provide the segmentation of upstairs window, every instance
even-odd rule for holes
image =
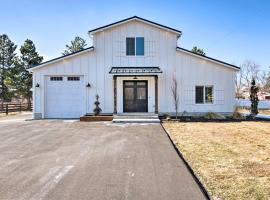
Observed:
[[[206,104],[213,103],[213,86],[196,86],[195,89],[195,103],[198,104]]]
[[[126,38],[126,55],[129,56],[143,56],[144,54],[144,38],[142,37],[130,37]]]

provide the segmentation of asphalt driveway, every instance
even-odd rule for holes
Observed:
[[[6,119],[0,118],[0,200],[13,199],[50,199],[54,200],[67,199],[80,200],[85,199],[114,200],[128,199],[132,200],[171,199],[196,200],[205,198],[194,180],[177,154],[163,130],[159,124],[147,125],[129,125],[106,123],[91,123],[68,120],[54,120],[26,121],[22,117]]]

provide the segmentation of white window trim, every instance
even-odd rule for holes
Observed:
[[[214,86],[212,85],[195,85],[195,105],[213,105],[214,103]],[[196,87],[203,87],[203,103],[196,103]],[[205,102],[205,88],[208,87],[212,87],[212,91],[213,101],[211,102]]]
[[[134,47],[135,45],[135,50],[134,55],[127,55],[127,43],[126,46],[126,56],[129,57],[133,57],[137,56],[140,57],[144,57],[145,55],[145,37],[139,36],[135,37],[126,37],[126,41],[124,42],[127,42],[127,38],[134,38],[135,39],[135,43]],[[136,38],[144,38],[144,45],[143,43],[144,47],[144,54],[142,55],[137,55],[136,52],[137,47],[136,44]]]

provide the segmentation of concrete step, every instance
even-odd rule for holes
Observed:
[[[113,119],[112,122],[115,123],[160,123],[160,120],[158,119]]]
[[[115,114],[114,117],[113,122],[116,123],[160,123],[160,122],[158,114],[150,113],[123,113],[121,114]]]
[[[140,115],[136,115],[130,116],[132,115],[126,116],[124,116],[120,115],[122,116],[116,115],[114,115],[114,119],[159,119],[158,115],[154,116],[155,115],[144,116]]]

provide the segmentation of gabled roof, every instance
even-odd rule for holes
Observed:
[[[56,62],[62,59],[68,58],[73,56],[81,54],[86,52],[89,51],[93,50],[95,48],[92,46],[87,48],[86,48],[76,52],[65,55],[55,58],[51,60],[49,60],[39,64],[32,67],[28,68],[29,71],[33,71],[31,70],[35,69],[45,66],[54,62]]]
[[[174,33],[178,34],[178,36],[181,36],[182,32],[173,28],[163,25],[160,24],[143,18],[136,16],[132,16],[134,17],[127,18],[123,20],[118,21],[114,23],[109,24],[95,29],[88,31],[89,34],[92,34],[101,31],[127,22],[135,20],[143,22],[147,24],[149,24],[160,28]]]
[[[181,51],[185,53],[187,53],[194,56],[207,60],[217,63],[222,65],[233,69],[240,70],[240,67],[239,67],[235,65],[230,64],[216,59],[206,56],[201,55],[193,52],[189,50],[179,47],[177,47],[177,50]]]

